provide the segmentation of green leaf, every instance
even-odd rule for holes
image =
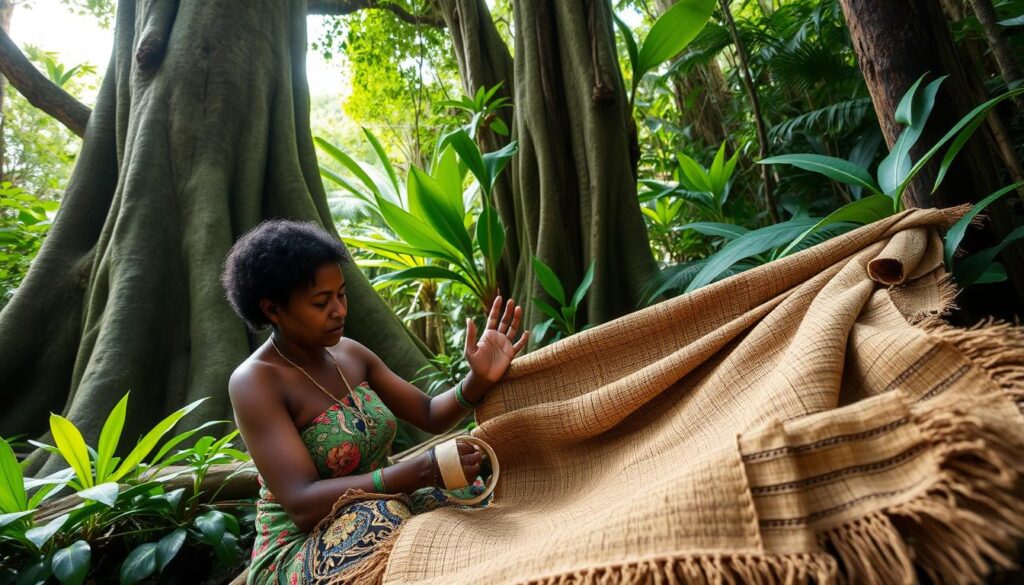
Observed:
[[[902,97],[894,113],[894,121],[899,124],[905,126],[911,125],[915,117],[913,113],[915,102],[920,85],[928,74],[924,74],[917,79],[908,89]]]
[[[979,126],[985,122],[986,117],[978,117],[964,128],[963,132],[958,134],[943,157],[931,192],[933,193],[938,190],[954,160]]]
[[[368,128],[362,127],[364,134],[370,143],[381,165],[385,170],[395,194],[398,195],[400,192],[399,182],[394,168],[386,152],[374,134]]]
[[[437,279],[458,282],[472,289],[474,289],[467,280],[460,274],[446,268],[432,265],[419,266],[393,272],[382,274],[373,279],[373,283],[377,283],[389,281],[422,280],[430,280]]]
[[[1008,279],[1008,275],[1004,266],[998,262],[993,262],[974,282],[973,284],[983,284],[1003,282]]]
[[[496,116],[492,120],[489,125],[490,130],[502,136],[509,136],[510,132],[506,124],[501,118]]]
[[[956,263],[954,271],[954,278],[960,286],[966,287],[976,283],[986,272],[990,272],[990,268],[996,256],[1007,246],[1013,242],[1024,237],[1024,225],[1011,232],[998,244],[980,251]]]
[[[366,185],[375,196],[382,197],[384,196],[378,184],[374,181],[360,164],[347,154],[320,137],[316,137],[314,141],[318,146],[352,173],[357,178]]]
[[[494,207],[485,204],[478,219],[476,229],[477,243],[486,260],[489,267],[496,266],[500,260],[506,239],[504,228]]]
[[[43,557],[29,563],[18,572],[18,576],[17,585],[44,585],[51,575],[50,562],[50,557]]]
[[[74,470],[79,481],[83,487],[88,488],[94,486],[91,464],[84,439],[78,429],[70,421],[59,415],[51,413],[50,418],[50,428],[57,448],[61,455]]]
[[[0,514],[0,528],[12,523],[35,512],[35,508],[16,512]]]
[[[850,222],[864,225],[895,214],[894,201],[889,196],[876,194],[847,204],[833,212],[813,225],[791,242],[779,253],[779,257],[785,256],[803,240],[814,232],[832,224],[843,222]]]
[[[675,5],[658,18],[640,47],[637,59],[637,65],[634,69],[634,87],[644,74],[680,52],[689,44],[706,25],[716,4],[716,0],[679,0]]]
[[[99,439],[95,468],[96,482],[104,482],[111,466],[111,461],[120,439],[125,419],[128,399],[130,393],[126,393],[110,412],[104,424]]]
[[[1024,181],[1019,181],[994,192],[972,206],[969,211],[948,230],[944,239],[944,259],[947,270],[952,270],[953,264],[953,257],[963,238],[969,225],[975,217],[989,205],[1006,194],[1024,185]]]
[[[12,449],[6,440],[0,439],[0,511],[7,513],[14,513],[24,511],[27,505],[27,498],[24,485],[24,477],[16,456]]]
[[[1015,26],[1019,26],[1024,25],[1024,15],[1004,20],[998,21],[998,24],[1005,27]]]
[[[709,175],[702,166],[690,157],[682,153],[678,153],[677,158],[681,172],[679,178],[681,183],[689,190],[703,192],[712,192],[712,187]]]
[[[28,502],[27,507],[33,509],[37,508],[41,503],[53,495],[56,495],[59,489],[61,489],[67,485],[68,481],[62,481],[43,485],[33,493]]]
[[[432,174],[445,198],[446,204],[459,218],[463,218],[466,214],[463,194],[464,174],[458,162],[455,151],[450,147],[445,147],[442,152],[432,170]]]
[[[708,174],[713,193],[718,193],[724,186],[724,181],[722,180],[725,164],[725,150],[726,142],[723,141],[714,158]]]
[[[548,331],[554,323],[554,319],[549,319],[537,325],[533,330],[531,337],[533,339],[539,344],[540,344]]]
[[[619,17],[618,15],[613,13],[613,20],[620,33],[627,51],[632,74],[636,75],[639,52],[635,38],[630,29]]]
[[[890,152],[880,163],[878,169],[878,181],[882,191],[894,199],[902,193],[900,186],[910,175],[913,168],[910,157],[910,151],[918,140],[932,111],[938,89],[947,76],[941,77],[932,82],[919,95],[916,90],[925,76],[921,76],[903,97],[896,113],[896,121],[907,126],[901,133]]]
[[[483,154],[482,157],[490,181],[485,185],[485,193],[489,194],[505,166],[508,162],[518,151],[518,143],[515,141],[511,141],[499,150]]]
[[[803,169],[821,174],[839,182],[862,187],[876,194],[882,194],[881,190],[869,174],[867,170],[843,159],[813,154],[787,154],[763,159],[757,164],[789,164]]]
[[[99,502],[109,507],[113,507],[117,499],[119,492],[119,484],[115,482],[107,482],[76,492],[79,497]]]
[[[52,572],[63,585],[80,585],[84,580],[90,568],[91,554],[91,547],[85,540],[78,540],[55,553],[52,560]]]
[[[545,301],[537,297],[533,297],[533,301],[536,307],[543,313],[553,319],[560,321],[562,320],[562,316],[560,312]]]
[[[463,258],[472,260],[473,254],[473,243],[464,226],[464,213],[451,205],[440,184],[433,178],[413,165],[408,174],[407,190],[410,212],[422,219],[433,229],[436,238],[442,239],[452,248],[459,251]]]
[[[376,207],[375,201],[370,194],[368,195],[345,179],[329,170],[321,167],[320,172],[321,176],[337,184],[348,191],[359,200],[368,204],[375,209]]]
[[[717,277],[739,261],[764,252],[787,243],[816,223],[817,219],[795,219],[755,230],[741,236],[725,245],[720,251],[709,257],[704,265],[686,288],[686,292],[690,292],[711,282]]]
[[[154,448],[160,439],[181,419],[207,399],[202,398],[174,412],[162,420],[152,429],[147,433],[124,459],[116,470],[108,479],[112,481],[117,481],[132,471],[137,471],[137,467]]]
[[[979,126],[973,122],[978,118],[983,116],[998,103],[1024,93],[1024,88],[1018,88],[991,99],[976,107],[961,119],[924,155],[919,159],[898,188],[898,192],[902,193],[912,179],[938,152],[946,143],[955,138],[959,141],[961,135],[970,136]]]
[[[158,571],[162,572],[178,553],[186,539],[187,531],[183,528],[179,528],[159,539],[157,543],[155,551],[155,558]]]
[[[474,176],[475,176],[482,186],[488,186],[492,184],[487,167],[484,162],[483,156],[473,139],[467,134],[465,130],[461,128],[445,136],[442,142],[442,146],[451,146],[458,154],[460,158]]]
[[[459,263],[461,254],[428,224],[401,208],[381,198],[378,202],[382,215],[390,228],[406,243],[416,248],[419,256],[428,255],[445,259],[453,263]]]
[[[195,518],[194,523],[196,527],[202,535],[202,541],[214,547],[224,538],[226,527],[223,513],[216,510],[213,510]]]
[[[55,535],[69,518],[69,514],[64,514],[51,520],[43,526],[35,527],[26,531],[25,534],[26,539],[33,543],[37,548],[41,549],[47,541]]]
[[[591,285],[593,280],[596,261],[592,261],[585,274],[580,284],[573,295],[571,305],[574,310],[577,308]]]
[[[683,231],[687,229],[692,229],[704,235],[711,236],[718,236],[731,240],[748,233],[749,230],[739,225],[725,223],[707,222],[692,222],[672,228],[677,231]]]
[[[150,576],[156,571],[157,565],[156,551],[157,547],[157,543],[149,542],[140,545],[132,550],[122,564],[120,572],[120,581],[121,585],[133,585],[140,582]]]
[[[230,513],[223,513],[223,519],[227,530],[235,536],[240,538],[241,532],[241,527],[238,520],[235,516]]]
[[[557,301],[562,306],[566,305],[566,299],[564,290],[559,279],[550,267],[538,258],[534,256],[532,262],[534,270],[540,283],[547,293]]]
[[[224,420],[216,420],[212,421],[208,421],[195,428],[179,434],[165,442],[157,452],[150,460],[150,466],[158,466],[169,451],[175,446],[188,439],[200,431],[208,427],[229,422]]]

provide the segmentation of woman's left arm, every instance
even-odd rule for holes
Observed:
[[[476,339],[476,326],[471,320],[467,320],[465,356],[472,370],[464,380],[451,389],[432,398],[390,370],[376,354],[359,344],[355,344],[364,355],[367,366],[367,378],[370,384],[396,416],[425,431],[438,434],[446,431],[465,417],[468,410],[461,405],[455,394],[461,388],[462,399],[473,404],[479,403],[487,392],[504,374],[515,355],[524,347],[530,337],[527,330],[517,341],[512,342],[520,326],[522,309],[510,298],[500,319],[502,304],[500,295],[495,300],[489,313],[487,325],[479,340]]]

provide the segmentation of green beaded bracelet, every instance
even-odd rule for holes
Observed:
[[[461,381],[455,386],[455,396],[457,401],[461,407],[468,410],[472,410],[476,408],[480,404],[478,403],[475,404],[468,401],[465,397],[462,392],[462,388],[463,382]]]
[[[383,475],[383,469],[378,469],[372,472],[372,477],[374,488],[377,493],[386,493],[384,484]]]

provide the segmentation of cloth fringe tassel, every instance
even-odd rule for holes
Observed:
[[[1019,406],[1024,407],[1024,327],[989,318],[969,328],[955,328],[936,316],[930,316],[916,324],[934,337],[954,346],[975,366],[987,374],[995,384],[1010,396]]]
[[[823,553],[778,555],[716,554],[656,558],[609,566],[583,569],[527,581],[525,585],[753,584],[846,583],[896,584],[917,583],[921,575],[934,583],[983,583],[993,569],[1017,569],[1018,544],[1024,539],[1024,444],[985,425],[982,419],[962,410],[927,410],[921,405],[921,412],[914,415],[918,427],[940,460],[940,474],[930,486],[910,501],[887,507],[818,534]],[[1024,328],[990,320],[968,329],[956,329],[932,315],[917,325],[942,340],[954,345],[1020,405],[1024,400]]]

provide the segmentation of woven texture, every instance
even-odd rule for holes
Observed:
[[[396,537],[383,581],[390,584],[831,582],[906,583],[928,575],[940,582],[978,582],[995,567],[1011,565],[1024,530],[1021,473],[1024,469],[1024,421],[1018,404],[1024,388],[1024,335],[1019,328],[995,324],[960,331],[935,316],[950,305],[953,291],[942,270],[940,232],[956,218],[956,211],[914,210],[877,222],[795,255],[589,330],[515,361],[505,380],[486,397],[474,433],[495,447],[503,471],[490,507],[477,510],[440,510],[410,519]]]

